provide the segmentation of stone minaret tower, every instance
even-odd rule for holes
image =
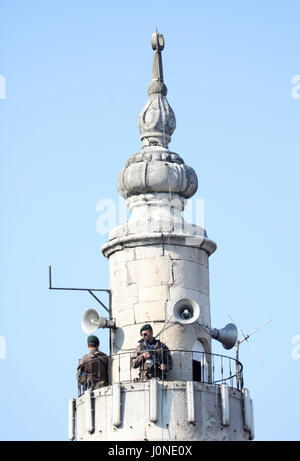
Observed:
[[[164,37],[156,32],[152,37],[152,47],[154,51],[152,78],[148,91],[149,98],[139,117],[139,127],[142,143],[141,152],[132,155],[119,175],[117,185],[119,193],[126,199],[131,215],[127,223],[111,231],[109,240],[102,248],[103,255],[110,260],[111,315],[117,328],[111,331],[111,345],[112,351],[110,385],[93,391],[87,391],[71,403],[71,420],[76,421],[76,439],[81,440],[246,440],[253,438],[252,402],[247,390],[243,388],[241,365],[231,358],[213,354],[211,334],[208,257],[216,250],[216,244],[208,238],[204,228],[184,222],[182,214],[187,200],[196,193],[198,185],[196,173],[178,154],[170,151],[168,146],[176,126],[175,115],[166,97],[167,88],[164,82],[161,52],[164,47]],[[137,381],[137,370],[130,368],[130,357],[140,338],[140,327],[146,323],[152,324],[154,334],[170,348],[173,360],[173,369],[169,372],[166,380]]]

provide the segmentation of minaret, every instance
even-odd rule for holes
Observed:
[[[216,250],[216,244],[208,238],[206,232],[202,227],[185,222],[182,215],[187,200],[196,193],[198,185],[196,173],[178,154],[170,151],[168,146],[176,126],[175,115],[166,97],[167,88],[164,82],[161,52],[165,46],[163,36],[157,32],[152,35],[153,61],[152,80],[148,89],[149,99],[139,115],[139,126],[142,144],[141,151],[131,156],[118,177],[117,185],[120,195],[126,199],[131,215],[127,223],[116,228],[111,232],[107,243],[103,245],[102,252],[110,261],[111,316],[117,328],[111,331],[111,368],[110,385],[93,391],[87,391],[75,400],[77,440],[247,440],[253,438],[252,402],[247,390],[243,389],[242,366],[232,358],[212,354],[212,333],[210,313],[208,257]],[[130,358],[140,338],[140,327],[150,322],[155,336],[169,347],[173,360],[173,368],[168,374],[166,380],[137,381],[138,372],[130,367]]]

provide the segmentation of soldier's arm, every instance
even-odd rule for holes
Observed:
[[[144,359],[143,352],[139,346],[135,349],[134,355],[131,358],[131,367],[134,368],[138,368],[144,361]]]

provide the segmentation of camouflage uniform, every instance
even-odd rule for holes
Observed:
[[[107,355],[97,350],[95,350],[83,356],[79,361],[77,372],[77,377],[79,389],[82,387],[83,391],[89,388],[95,389],[108,385],[108,359]]]
[[[136,348],[134,354],[131,358],[131,368],[140,368],[140,380],[145,381],[154,377],[161,379],[166,379],[166,377],[168,370],[172,369],[173,364],[171,355],[169,350],[167,346],[163,343],[158,340],[153,338],[153,340],[148,344],[142,338],[139,342],[139,344]],[[147,360],[141,355],[148,351],[149,351],[151,356],[149,360]],[[166,369],[162,371],[159,367],[162,363],[166,365]]]

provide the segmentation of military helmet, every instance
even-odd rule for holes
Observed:
[[[88,346],[98,347],[100,344],[100,342],[97,336],[92,335],[87,338],[87,342]]]
[[[140,332],[141,335],[141,332],[145,330],[149,330],[153,331],[153,330],[150,324],[145,324],[141,327]]]

